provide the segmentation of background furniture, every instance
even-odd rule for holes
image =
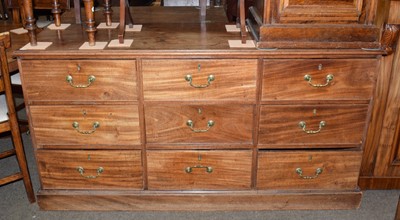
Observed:
[[[360,0],[351,1],[343,0],[310,1],[294,0],[258,0],[250,10],[250,17],[247,21],[256,40],[258,47],[263,48],[358,48],[374,49],[379,48],[380,32],[384,19],[383,14],[387,9],[389,1],[374,0],[370,1]]]
[[[368,133],[360,176],[360,186],[364,189],[400,189],[400,165],[399,161],[400,137],[400,122],[399,118],[400,114],[399,110],[400,104],[399,100],[400,72],[400,59],[399,36],[398,32],[400,28],[400,1],[392,1],[387,23],[392,25],[386,27],[387,32],[388,30],[387,39],[393,39],[394,42],[398,42],[389,49],[391,55],[385,56],[382,60],[382,64],[380,68],[383,77],[378,80],[375,103],[370,127]]]
[[[32,186],[27,165],[22,142],[17,118],[15,108],[12,90],[11,87],[11,79],[9,73],[7,58],[5,49],[10,47],[10,37],[8,33],[2,33],[0,36],[0,56],[2,69],[1,70],[1,82],[0,87],[4,94],[0,96],[1,111],[1,115],[0,132],[4,134],[6,132],[10,132],[13,144],[13,148],[9,150],[0,153],[0,159],[15,155],[21,172],[4,177],[0,179],[0,185],[4,185],[18,180],[23,180],[25,188],[28,198],[31,203],[35,201],[35,197]]]

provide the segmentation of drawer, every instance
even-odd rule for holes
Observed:
[[[137,101],[136,70],[135,60],[44,60],[21,60],[22,76],[25,98],[30,101]],[[68,76],[71,82],[67,81]]]
[[[148,188],[151,190],[231,190],[250,189],[251,181],[251,175],[252,153],[250,150],[233,151],[222,150],[208,151],[154,151],[148,150],[147,153]]]
[[[147,143],[236,143],[240,144],[247,143],[252,143],[253,109],[253,105],[192,105],[152,104],[145,107],[146,133]]]
[[[262,101],[275,100],[367,100],[371,99],[376,78],[378,63],[377,59],[318,59],[314,60],[264,60],[264,70],[262,96]]]
[[[338,189],[345,190],[353,190],[357,188],[358,177],[362,156],[362,151],[295,151],[289,152],[267,151],[260,151],[258,157],[257,189],[288,190],[295,190],[299,189],[304,190],[313,189],[317,190],[319,189],[334,190]]]
[[[264,104],[261,108],[259,135],[259,144],[264,145],[268,145],[262,147],[280,147],[277,145],[287,145],[287,147],[315,148],[324,146],[328,147],[344,145],[359,146],[362,144],[367,117],[368,105],[275,105],[269,106]]]
[[[144,101],[155,100],[185,100],[189,101],[198,100],[236,100],[251,101],[255,102],[256,92],[257,60],[253,59],[229,59],[211,60],[200,59],[196,60],[142,60]]]
[[[38,150],[37,155],[38,167],[41,178],[43,189],[119,189],[124,190],[139,189],[143,189],[143,184],[141,155],[141,151],[137,150],[118,151],[92,150]]]
[[[140,135],[138,105],[100,105],[96,106],[92,105],[71,105],[41,106],[29,106],[29,110],[31,117],[31,123],[37,144],[39,148],[43,145],[48,145],[44,147],[58,147],[55,145],[63,145],[64,148],[72,148],[84,146],[88,148],[103,146],[107,148],[115,148],[119,145],[140,145]]]

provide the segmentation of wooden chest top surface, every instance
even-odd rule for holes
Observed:
[[[18,50],[13,54],[18,57],[31,58],[54,58],[54,56],[61,56],[65,58],[80,56],[100,57],[117,58],[131,57],[139,54],[144,58],[148,52],[151,57],[160,53],[162,57],[182,54],[188,59],[190,55],[207,57],[211,54],[247,57],[271,56],[275,58],[283,57],[288,58],[292,55],[297,58],[301,55],[302,57],[325,58],[328,53],[330,57],[337,56],[342,58],[360,56],[367,56],[372,57],[382,54],[382,51],[365,51],[361,49],[300,49],[275,49],[277,48],[259,50],[255,48],[230,48],[228,41],[233,40],[240,41],[240,32],[227,32],[225,26],[228,22],[224,10],[220,8],[212,8],[208,10],[206,19],[202,23],[199,17],[199,10],[194,7],[131,7],[135,24],[143,24],[141,32],[125,32],[125,40],[134,39],[130,47],[118,48],[111,48],[107,46],[103,49],[83,50],[78,49],[89,40],[83,24],[75,24],[74,12],[68,11],[62,15],[62,23],[72,24],[65,30],[60,31],[45,29],[40,32],[37,37],[38,42],[53,42],[46,50]],[[97,29],[96,35],[96,42],[109,42],[118,38],[118,28],[113,29]],[[96,27],[104,21],[103,10],[95,12]],[[113,8],[113,22],[119,22],[118,8]],[[249,32],[247,39],[252,40]]]

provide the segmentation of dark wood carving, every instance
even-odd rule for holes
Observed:
[[[399,27],[400,25],[388,24],[385,25],[385,26],[381,40],[381,46],[387,53],[388,54],[392,54],[393,52],[393,48],[395,45],[398,38],[399,30],[400,29]]]

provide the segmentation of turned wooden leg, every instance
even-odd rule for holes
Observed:
[[[245,44],[246,42],[247,34],[246,30],[245,17],[245,1],[243,0],[239,0],[239,4],[240,18],[240,24],[241,40],[242,44]]]
[[[125,0],[125,5],[126,3],[125,7],[126,11],[126,19],[128,22],[129,28],[133,28],[133,20],[130,10],[129,0]]]
[[[200,12],[200,16],[202,21],[204,21],[206,16],[206,10],[207,4],[207,0],[199,0]]]
[[[113,12],[111,8],[111,4],[110,0],[104,0],[104,14],[106,22],[106,26],[111,26],[112,24],[112,12]]]
[[[75,16],[76,24],[80,24],[82,23],[81,14],[80,0],[74,0],[74,6]]]
[[[22,3],[25,16],[25,29],[28,31],[29,39],[31,46],[37,46],[37,40],[36,31],[37,27],[36,24],[36,20],[34,16],[33,11],[32,1],[30,0],[22,0]]]
[[[95,44],[95,32],[97,31],[95,25],[94,13],[92,10],[93,6],[94,8],[94,4],[93,0],[83,0],[84,4],[86,18],[86,22],[87,26],[86,31],[88,35],[89,43],[90,46],[94,46]]]
[[[59,27],[61,24],[61,12],[60,5],[58,0],[54,0],[53,3],[52,13],[54,18],[54,23],[56,27]]]
[[[125,16],[126,8],[125,10],[126,5],[126,1],[124,0],[120,0],[120,21],[118,37],[119,43],[122,44],[124,43],[125,23]]]
[[[13,8],[11,9],[12,19],[12,23],[15,24],[20,24],[21,22],[21,18],[20,9],[18,8]]]

